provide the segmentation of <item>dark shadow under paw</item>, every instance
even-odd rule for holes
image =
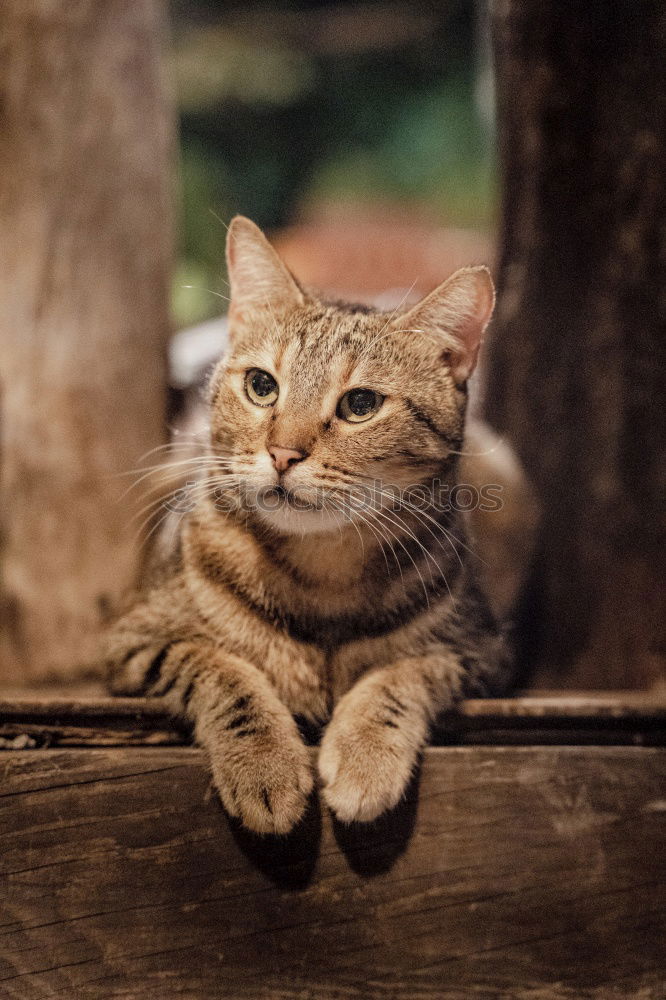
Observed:
[[[353,871],[362,876],[368,878],[382,874],[390,870],[398,858],[406,849],[414,829],[417,814],[420,767],[413,776],[403,798],[394,809],[383,814],[372,822],[345,824],[333,817],[332,822],[334,835],[337,843]]]
[[[252,832],[243,826],[239,820],[225,814],[232,836],[241,851],[256,868],[282,889],[298,891],[306,888],[312,877],[319,853],[322,821],[320,805],[316,794],[312,794],[303,817],[290,833],[281,835],[263,835]]]

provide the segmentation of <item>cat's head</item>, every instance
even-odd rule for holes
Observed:
[[[214,451],[225,457],[230,477],[264,522],[283,532],[336,531],[369,490],[380,504],[382,495],[433,479],[460,446],[463,432],[467,381],[474,368],[482,338],[494,305],[494,289],[488,270],[482,266],[460,270],[411,309],[389,313],[323,302],[298,284],[256,225],[238,216],[230,224],[227,249],[231,296],[228,352],[213,376],[211,387],[211,440]]]

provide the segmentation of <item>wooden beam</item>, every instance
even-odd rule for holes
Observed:
[[[140,748],[23,751],[3,754],[0,783],[0,996],[13,1000],[39,1000],[50,997],[198,1000],[220,997],[248,1000],[399,1000],[576,1000],[663,996],[665,853],[663,849],[665,751],[646,748],[432,748],[426,752],[420,780],[397,812],[371,826],[341,827],[314,801],[305,822],[287,838],[252,837],[229,822],[210,790],[202,753],[192,748]]]
[[[666,705],[645,696],[627,693],[623,696],[534,697],[466,701],[442,718],[433,735],[432,742],[439,745],[477,745],[520,744],[666,745]],[[33,696],[0,701],[0,737],[9,747],[66,746],[170,745],[188,743],[189,734],[186,728],[171,718],[159,699],[105,698],[52,699]]]

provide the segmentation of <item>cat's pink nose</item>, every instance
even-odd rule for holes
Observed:
[[[275,469],[280,473],[287,471],[293,465],[307,457],[306,453],[302,451],[278,446],[270,446],[268,449],[270,455]]]

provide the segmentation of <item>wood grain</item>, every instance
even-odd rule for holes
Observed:
[[[532,586],[515,624],[534,687],[648,688],[666,675],[666,576],[662,571],[666,521],[658,516],[666,489],[666,424],[663,397],[666,297],[654,295],[664,284],[666,197],[664,109],[666,46],[664,5],[648,0],[621,0],[612,6],[595,0],[582,6],[545,0],[505,0],[491,5],[495,50],[498,144],[502,183],[497,311],[486,357],[485,417],[515,447],[542,505]]]
[[[41,1000],[45,998],[160,1000],[228,997],[249,1000],[341,1000],[347,998],[559,1000],[663,997],[665,751],[648,748],[431,748],[426,752],[421,778],[398,813],[369,828],[338,828],[314,801],[306,821],[291,838],[252,838],[231,825],[209,791],[202,755],[195,748],[142,748],[7,752],[0,759],[0,997],[9,1000]]]
[[[137,573],[136,506],[120,500],[140,456],[165,440],[166,348],[169,332],[169,290],[172,252],[172,187],[173,115],[164,84],[163,39],[167,6],[159,0],[76,0],[75,4],[43,0],[1,0],[0,9],[0,363],[2,446],[0,474],[0,546],[2,550],[2,593],[0,601],[0,676],[5,682],[81,676],[83,664],[97,660],[97,628]]]
[[[441,745],[555,744],[598,745],[664,745],[666,741],[666,704],[649,697],[628,693],[615,696],[528,697],[509,699],[467,700],[443,717],[434,732],[432,742]],[[35,696],[0,700],[0,738],[8,742],[26,736],[32,746],[52,746],[170,745],[186,743],[190,739],[187,730],[170,717],[159,699],[93,697],[83,698],[47,698]]]

